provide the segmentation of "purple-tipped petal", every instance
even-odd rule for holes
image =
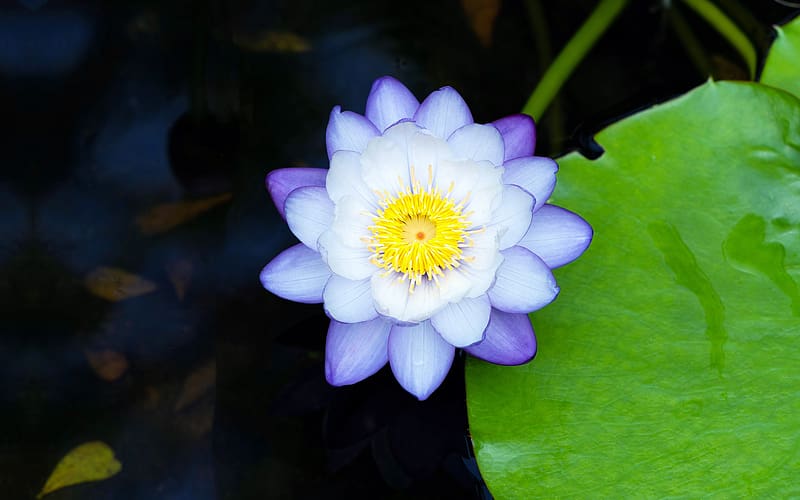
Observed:
[[[318,303],[323,302],[323,291],[327,282],[331,276],[331,272],[327,265],[322,261],[320,254],[302,244],[298,244],[284,251],[274,258],[260,273],[260,281],[267,290],[283,298],[297,302],[306,303]]]
[[[492,363],[510,366],[523,364],[534,358],[537,348],[535,334],[529,318],[527,314],[506,313],[493,308],[484,339],[481,343],[465,348],[469,354]]]
[[[270,172],[266,177],[266,185],[269,193],[277,209],[281,216],[285,221],[285,201],[289,194],[294,190],[302,187],[315,186],[324,186],[326,181],[327,169],[315,168],[282,168]]]
[[[390,366],[396,378],[403,388],[421,400],[427,399],[442,382],[446,376],[453,362],[455,348],[441,337],[432,326],[430,321],[426,321],[417,325],[405,327],[395,325],[391,331],[388,345]]]
[[[370,279],[355,281],[347,279],[334,274],[328,281],[323,292],[324,308],[330,317],[340,322],[347,323],[355,323],[367,321],[376,318],[378,314],[373,304]]]
[[[473,122],[473,117],[466,103],[457,91],[448,86],[433,92],[424,100],[415,114],[414,121],[421,126],[429,130],[437,136],[446,140],[455,130]]]
[[[503,161],[504,149],[503,140],[499,132],[494,126],[471,123],[460,128],[451,134],[447,141],[459,157],[470,159],[477,161],[488,161],[497,166],[502,165]]]
[[[556,281],[549,267],[537,256],[525,248],[519,246],[515,246],[501,252],[504,258],[503,262],[497,270],[495,283],[488,293],[492,306],[502,311],[513,313],[526,313],[540,309],[554,300],[559,291]]]
[[[372,375],[382,368],[388,360],[388,341],[392,324],[381,317],[373,320],[359,323],[347,324],[332,320],[327,333],[325,353],[325,372],[327,381],[332,385],[339,386],[354,384]]]
[[[330,159],[335,151],[344,150],[354,151],[359,153],[363,151],[370,139],[379,135],[379,131],[375,127],[368,119],[361,115],[348,111],[341,112],[341,106],[335,106],[331,112],[326,132],[326,141],[328,157]]]
[[[533,197],[518,186],[506,184],[503,188],[503,196],[501,204],[493,214],[491,226],[497,227],[500,235],[499,246],[501,250],[514,246],[526,233],[531,223],[532,211],[535,201]]]
[[[505,151],[504,160],[508,161],[520,157],[533,155],[535,149],[536,141],[535,124],[533,118],[524,114],[513,114],[495,121],[493,124],[500,132],[503,138],[505,146]]]
[[[319,236],[329,228],[333,220],[334,214],[334,205],[328,196],[325,187],[304,187],[292,191],[286,199],[285,206],[287,224],[294,235],[304,244],[310,248],[316,250]]]
[[[555,188],[556,182],[557,163],[551,158],[528,156],[509,161],[504,166],[503,183],[520,186],[533,196],[536,201],[533,211],[539,210],[547,201]]]
[[[452,303],[431,317],[431,323],[444,340],[457,347],[462,347],[474,344],[482,340],[484,332],[488,323],[491,306],[487,296],[483,295],[476,298],[465,298],[456,303]]]
[[[544,205],[540,210],[534,213],[530,228],[520,241],[519,245],[524,247],[536,254],[551,268],[559,267],[574,261],[588,248],[593,236],[593,229],[586,221],[576,214],[560,207],[552,205]]]
[[[409,89],[396,79],[390,76],[385,76],[376,80],[373,84],[367,100],[365,116],[376,126],[378,131],[382,132],[392,125],[403,119],[409,119],[413,117],[419,106],[419,102]]]

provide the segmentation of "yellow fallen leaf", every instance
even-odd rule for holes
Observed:
[[[104,299],[115,302],[129,298],[144,295],[152,292],[157,289],[157,284],[118,268],[108,267],[98,267],[89,273],[84,280],[85,285],[90,292],[95,295]]]
[[[232,195],[229,192],[204,199],[161,204],[153,207],[136,218],[136,224],[141,232],[147,236],[165,232],[185,222],[214,207],[231,199]]]
[[[93,441],[82,444],[71,450],[58,463],[38,495],[37,499],[53,491],[76,484],[106,479],[118,473],[122,467],[121,463],[115,458],[113,450],[107,445],[100,441]]]
[[[284,52],[299,53],[311,50],[311,43],[305,38],[291,32],[269,31],[264,31],[251,34],[240,33],[234,35],[234,42],[240,47],[253,52]]]
[[[491,45],[495,19],[499,13],[501,0],[461,0],[461,4],[473,30],[483,46],[487,47]]]

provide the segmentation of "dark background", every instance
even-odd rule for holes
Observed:
[[[446,1],[181,1],[77,2],[34,0],[0,2],[0,360],[0,498],[33,499],[60,458],[78,444],[99,439],[113,447],[124,468],[113,478],[56,491],[50,499],[488,498],[469,446],[461,356],[442,388],[422,404],[402,390],[386,370],[354,387],[332,388],[323,379],[325,320],[321,307],[288,303],[263,291],[257,273],[276,253],[294,242],[267,196],[262,182],[268,170],[288,166],[326,166],[324,131],[331,106],[362,112],[372,80],[389,73],[407,84],[420,99],[443,84],[455,86],[471,106],[477,122],[486,122],[520,110],[549,61],[591,11],[595,1],[450,0]],[[576,148],[591,156],[602,152],[591,136],[606,123],[690,89],[709,77],[746,79],[745,66],[725,41],[680,2],[634,0],[578,69],[540,123],[537,154],[554,156]],[[787,20],[799,10],[766,0],[718,1],[751,38],[763,57],[771,39],[770,26]],[[694,32],[704,60],[692,62],[674,28],[676,10]],[[147,282],[137,287],[98,273],[101,268],[121,269]]]

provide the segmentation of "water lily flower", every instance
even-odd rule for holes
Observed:
[[[534,358],[537,343],[527,314],[553,302],[560,290],[550,269],[572,262],[588,247],[592,237],[592,227],[575,213],[545,203],[555,187],[557,164],[551,159],[533,156],[535,141],[534,121],[526,115],[512,115],[488,124],[475,124],[469,108],[457,91],[447,86],[431,93],[421,104],[401,82],[389,76],[376,80],[368,96],[365,116],[333,107],[326,133],[330,169],[288,168],[270,172],[266,184],[278,210],[301,243],[282,252],[263,269],[259,278],[266,289],[281,297],[302,303],[322,303],[331,321],[326,340],[325,371],[328,382],[337,386],[356,383],[377,372],[388,362],[399,384],[422,401],[442,383],[452,364],[456,347],[491,363],[517,366]]]

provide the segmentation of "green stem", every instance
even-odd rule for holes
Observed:
[[[543,74],[553,61],[553,52],[550,40],[550,35],[547,20],[541,0],[526,0],[527,11],[536,49],[539,73]],[[546,126],[541,127],[541,122],[537,123],[537,129],[543,129],[547,132],[548,146],[551,152],[559,151],[565,128],[564,112],[560,97],[556,95],[552,100]],[[537,148],[541,149],[538,143]]]
[[[754,79],[756,67],[756,50],[746,35],[714,4],[709,0],[684,0],[685,3],[710,24],[737,50],[747,65],[750,77]]]
[[[690,27],[679,11],[676,9],[669,9],[668,13],[669,19],[678,38],[684,47],[690,59],[697,69],[703,78],[707,78],[711,73],[711,65],[703,50],[702,45],[695,36]]]
[[[766,53],[772,41],[770,35],[771,31],[770,26],[759,21],[739,0],[718,0],[717,2],[721,10],[726,13],[737,26],[739,26],[756,48],[758,54]]]
[[[590,16],[568,42],[545,73],[524,107],[522,112],[539,119],[561,87],[577,65],[627,4],[629,0],[600,0],[598,5]]]

